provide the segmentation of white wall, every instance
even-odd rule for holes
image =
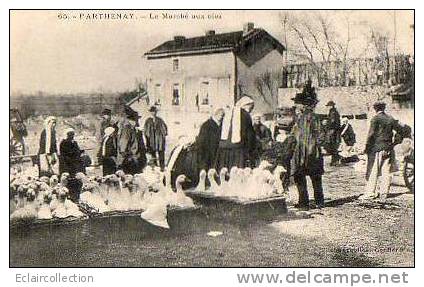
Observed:
[[[209,82],[209,104],[215,106],[219,106],[231,104],[233,100],[234,86],[234,55],[230,52],[223,53],[191,56],[173,57],[158,59],[152,59],[148,60],[148,79],[147,79],[149,95],[154,102],[156,97],[160,99],[163,109],[187,110],[196,110],[195,100],[196,94],[201,93],[201,82]],[[180,91],[181,107],[171,106],[173,85],[179,83]],[[179,59],[179,71],[173,72],[173,59]],[[160,84],[160,88],[155,85]]]

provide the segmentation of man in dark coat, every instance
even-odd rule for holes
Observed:
[[[338,150],[340,143],[340,115],[335,106],[335,101],[330,101],[325,105],[329,107],[328,118],[328,122],[327,131],[328,143],[326,144],[326,148],[327,152],[331,155],[331,161],[330,165],[337,165],[339,160]]]
[[[202,125],[196,140],[196,144],[198,152],[199,170],[203,169],[206,171],[214,167],[215,162],[220,139],[221,136],[222,120],[224,116],[224,111],[222,108],[215,110],[213,115],[206,121]]]
[[[139,160],[139,138],[136,127],[139,119],[138,113],[130,108],[126,107],[125,110],[126,117],[121,121],[120,126],[118,132],[117,143],[118,151],[117,158],[118,168],[121,168],[125,173],[130,174],[140,173],[141,171]]]
[[[61,174],[66,172],[72,177],[74,177],[76,173],[81,172],[85,172],[85,167],[81,157],[85,152],[79,148],[78,143],[74,140],[75,132],[73,129],[68,129],[66,132],[66,138],[61,141],[60,146],[60,162],[59,160],[60,172]]]
[[[98,162],[102,165],[103,175],[104,176],[108,175],[113,174],[117,171],[117,147],[116,136],[114,127],[107,127],[104,131],[105,134],[102,140],[100,148],[98,152]]]
[[[217,170],[219,170],[224,167],[230,169],[234,166],[241,168],[250,167],[254,167],[255,161],[256,139],[250,114],[254,107],[254,102],[249,96],[243,96],[232,109],[225,113],[222,126],[221,137],[218,148],[215,166]]]
[[[394,131],[398,135],[403,135],[402,127],[397,120],[385,113],[386,103],[378,101],[373,105],[376,115],[371,120],[365,149],[368,159],[367,164],[366,181],[367,179],[366,192],[366,198],[375,198],[379,195],[376,192],[378,179],[381,175],[382,179],[382,185],[380,188],[380,199],[385,200],[389,191],[391,182],[392,174],[394,167],[393,165],[395,160],[394,146],[402,142],[403,138],[400,136],[396,136],[394,141]]]
[[[263,117],[259,114],[255,114],[253,117],[253,128],[255,133],[257,146],[256,144],[256,155],[255,153],[256,164],[259,164],[260,159],[264,151],[270,148],[270,145],[272,141],[272,135],[270,129],[264,125],[261,121],[261,117]]]
[[[322,174],[324,173],[323,162],[322,149],[323,135],[321,129],[321,123],[319,117],[314,113],[314,109],[318,101],[315,89],[311,87],[311,82],[308,81],[302,92],[297,94],[293,99],[296,107],[297,113],[295,124],[292,129],[292,134],[296,142],[293,153],[290,172],[293,176],[299,193],[299,202],[297,206],[302,209],[309,209],[309,198],[308,194],[306,176],[310,177],[313,185],[315,202],[318,209],[324,207],[324,197],[322,185]]]
[[[144,125],[144,129],[146,140],[146,144],[147,152],[157,161],[157,157],[159,160],[159,165],[162,171],[164,170],[165,166],[165,155],[166,137],[168,134],[168,129],[163,119],[157,116],[158,111],[157,107],[153,106],[149,110],[151,116],[146,120]]]

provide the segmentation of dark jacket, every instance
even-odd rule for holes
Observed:
[[[138,143],[138,139],[136,128],[132,126],[126,119],[122,121],[118,133],[117,143],[118,155],[117,153],[118,161],[118,165],[122,164],[124,160],[130,157],[137,156],[137,152],[139,151]]]
[[[329,129],[339,130],[340,126],[340,115],[338,111],[335,107],[333,107],[329,110],[328,119],[328,125]]]
[[[167,126],[161,118],[157,117],[155,118],[157,119],[149,118],[145,121],[144,127],[144,131],[146,139],[146,147],[148,152],[165,151],[165,144],[166,137],[168,133]]]
[[[221,130],[222,126],[217,124],[216,121],[211,118],[202,124],[198,135],[196,141],[196,145],[198,150],[199,164],[200,169],[208,170],[214,166],[215,160],[219,144],[221,134]]]
[[[59,165],[60,173],[66,172],[73,176],[79,172],[84,172],[84,166],[82,162],[81,155],[83,152],[79,147],[75,140],[64,139],[60,144],[60,150]]]
[[[320,119],[313,111],[307,110],[297,117],[296,121],[291,133],[296,143],[291,161],[291,175],[321,175],[324,173],[323,162],[323,158],[321,148],[323,144],[324,136],[321,127]]]
[[[272,137],[270,129],[261,123],[259,124],[254,124],[253,127],[255,133],[257,146],[257,151],[261,152],[268,148],[269,143],[272,141]]]
[[[111,136],[107,138],[108,139],[103,138],[97,155],[100,163],[104,158],[111,158],[113,157],[116,161],[117,153],[117,147],[116,138],[115,136]],[[105,143],[105,155],[103,155],[103,146]],[[106,144],[105,142],[106,139]]]
[[[39,149],[39,154],[45,154],[46,146],[46,131],[47,130],[43,129],[40,136]],[[51,153],[57,153],[57,148],[56,133],[54,129],[51,133],[51,145],[50,149]]]
[[[356,142],[356,136],[354,131],[351,125],[349,124],[347,124],[348,126],[346,130],[342,135],[342,133],[346,127],[346,125],[342,125],[340,128],[340,133],[341,137],[347,146],[353,146]]]
[[[402,137],[398,137],[396,142],[393,140],[394,132],[395,131],[400,134],[403,132],[401,126],[397,120],[383,112],[380,112],[372,118],[366,142],[365,153],[375,153],[381,151],[386,151],[390,152],[396,144],[400,143]]]
[[[326,150],[330,153],[336,152],[339,146],[340,142],[340,115],[336,108],[332,107],[329,112],[328,117],[328,124],[326,128]]]

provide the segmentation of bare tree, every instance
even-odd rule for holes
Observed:
[[[260,97],[264,102],[267,105],[272,108],[278,105],[278,89],[281,82],[281,73],[277,72],[266,71],[260,75],[255,78],[254,83]]]

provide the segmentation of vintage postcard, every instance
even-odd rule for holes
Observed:
[[[414,113],[415,99],[414,10],[10,10],[9,204],[10,246],[9,267],[415,267],[415,190]],[[19,282],[45,282],[39,275],[20,276]],[[254,275],[238,275],[239,283],[249,283]],[[73,282],[90,282],[79,274]],[[54,282],[65,282],[59,275]]]

